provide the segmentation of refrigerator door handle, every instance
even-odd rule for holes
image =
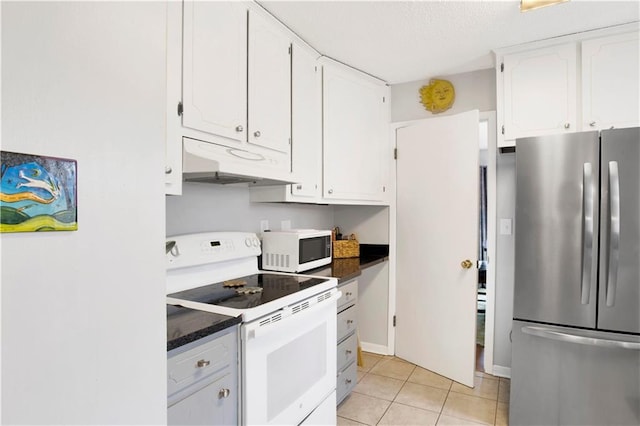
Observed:
[[[620,186],[618,164],[617,160],[608,162],[609,184],[609,250],[608,267],[606,289],[606,306],[610,307],[615,304],[619,257],[620,233]]]
[[[581,302],[584,306],[589,303],[592,279],[593,244],[594,232],[594,214],[595,190],[593,178],[592,163],[583,163],[583,193],[582,199],[583,203],[582,216],[583,239],[582,252],[582,268],[581,291]]]
[[[640,342],[623,341],[589,337],[565,333],[542,327],[525,326],[520,329],[523,333],[544,338],[566,342],[606,348],[613,348],[635,350],[640,350]]]

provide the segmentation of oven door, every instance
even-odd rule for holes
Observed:
[[[242,325],[243,362],[242,381],[243,385],[242,422],[246,425],[298,425],[336,389],[336,361],[335,357],[336,337],[336,303],[341,293],[334,288],[325,292],[279,311]]]

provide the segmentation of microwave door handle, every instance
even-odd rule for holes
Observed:
[[[594,216],[595,190],[593,178],[592,163],[583,163],[583,188],[582,201],[583,201],[582,216],[583,241],[582,248],[582,268],[581,291],[581,303],[584,305],[589,304],[592,279],[593,246],[594,228]]]
[[[617,160],[608,162],[609,184],[609,195],[608,199],[609,205],[609,242],[608,265],[606,289],[606,307],[614,307],[615,301],[618,273],[620,236],[620,223],[621,219],[620,212],[620,185],[618,164]]]

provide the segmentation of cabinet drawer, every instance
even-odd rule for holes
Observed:
[[[356,318],[357,314],[356,307],[355,305],[341,312],[337,316],[337,341],[339,342],[356,329]]]
[[[350,393],[355,386],[357,381],[357,365],[354,361],[350,366],[343,370],[338,373],[336,387],[336,399],[338,404]]]
[[[343,370],[347,365],[356,360],[357,352],[357,337],[355,333],[349,337],[337,346],[337,371]]]
[[[356,279],[339,287],[339,289],[342,293],[342,296],[338,299],[337,304],[337,310],[338,312],[348,306],[355,304],[357,300],[358,290],[358,284]]]
[[[179,354],[168,359],[167,367],[168,377],[168,395],[172,395],[173,393],[218,371],[230,364],[237,351],[237,333],[228,333],[185,352]]]

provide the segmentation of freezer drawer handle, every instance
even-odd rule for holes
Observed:
[[[619,254],[620,232],[620,186],[618,166],[618,161],[610,161],[608,165],[609,179],[609,251],[608,268],[606,290],[606,306],[610,307],[614,305],[617,282]]]
[[[594,193],[595,189],[594,187],[592,165],[591,163],[583,163],[583,215],[582,219],[583,235],[582,258],[581,302],[584,305],[588,304],[591,290],[592,274],[593,242],[594,230],[594,206],[595,198]]]
[[[574,343],[605,348],[613,348],[635,350],[640,350],[640,342],[622,341],[588,337],[560,332],[541,327],[526,326],[521,328],[521,332],[536,336],[565,342]]]

